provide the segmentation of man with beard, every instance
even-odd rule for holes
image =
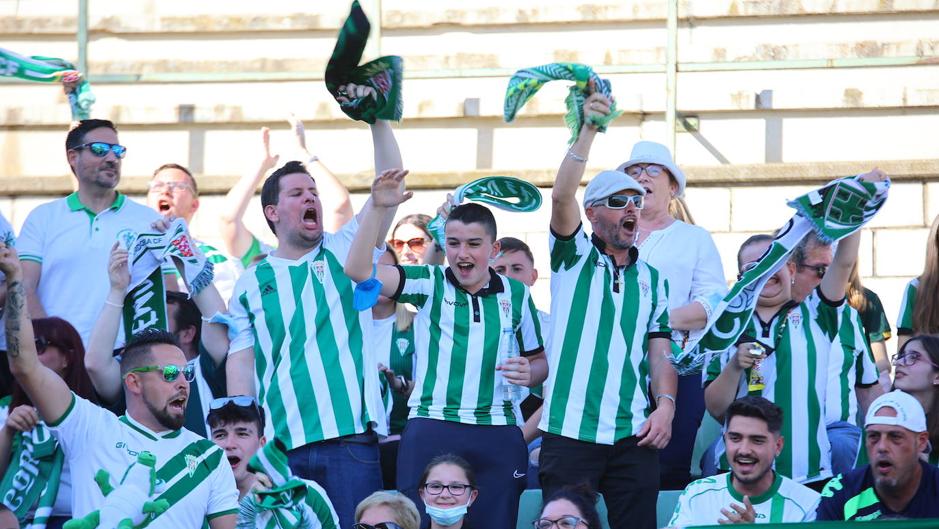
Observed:
[[[540,479],[546,498],[565,485],[587,483],[604,495],[609,511],[610,527],[655,528],[659,479],[658,450],[669,444],[677,387],[677,375],[671,364],[671,330],[668,323],[668,283],[655,268],[641,260],[635,244],[645,188],[621,171],[604,171],[596,175],[585,188],[583,207],[594,234],[587,236],[575,194],[583,175],[589,149],[598,130],[590,122],[595,115],[607,115],[611,101],[595,92],[584,102],[584,126],[560,165],[553,190],[549,240],[551,259],[551,335],[547,338],[549,370],[540,429],[545,432],[540,457]]]
[[[774,462],[784,443],[781,431],[783,412],[779,407],[762,397],[748,396],[737,400],[728,408],[724,438],[731,472],[698,480],[689,484],[679,499],[669,525],[673,528],[701,525],[736,523],[767,523],[813,521],[819,498],[818,493],[773,471]]]
[[[0,245],[0,269],[7,275],[8,287],[6,303],[7,354],[11,371],[53,433],[63,450],[69,467],[73,494],[72,506],[74,518],[83,517],[104,505],[105,498],[95,481],[97,472],[106,470],[117,483],[144,450],[156,457],[156,498],[168,501],[169,509],[155,518],[149,526],[154,529],[199,527],[208,519],[211,529],[231,529],[235,527],[237,508],[237,491],[232,473],[221,449],[182,427],[192,371],[186,367],[185,357],[170,333],[156,329],[149,329],[133,336],[127,343],[121,368],[128,414],[120,417],[72,393],[66,383],[39,360],[29,319],[22,272],[15,250]]]
[[[24,285],[30,300],[31,317],[58,316],[70,322],[80,334],[86,347],[100,308],[106,299],[109,289],[107,277],[101,272],[107,269],[110,250],[121,230],[128,229],[138,232],[147,232],[160,215],[116,191],[121,175],[121,163],[128,149],[118,143],[118,135],[114,123],[104,120],[91,119],[82,121],[68,133],[65,144],[69,165],[78,182],[78,190],[64,198],[40,205],[28,215],[16,244],[23,264]],[[167,279],[175,286],[175,278],[170,274]]]
[[[817,512],[817,520],[872,520],[882,518],[939,518],[939,469],[925,462],[923,456],[929,442],[925,413],[916,398],[898,389],[880,396],[871,404],[866,417],[865,443],[869,464],[833,478],[825,487]]]

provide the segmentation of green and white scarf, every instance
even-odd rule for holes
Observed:
[[[344,113],[353,119],[373,124],[377,119],[399,121],[403,113],[401,94],[403,71],[403,59],[398,56],[384,56],[359,66],[370,31],[370,24],[357,0],[352,3],[350,13],[340,31],[336,45],[330,58],[325,73],[325,80],[328,91],[337,99]],[[344,95],[344,86],[350,83],[368,86],[376,90],[376,98],[366,97],[353,99],[349,101],[339,101],[339,97]]]
[[[9,465],[0,485],[0,497],[3,505],[17,517],[21,526],[26,529],[44,529],[53,508],[57,494],[64,461],[64,455],[57,442],[44,423],[40,422],[32,431],[18,433],[14,438]],[[30,522],[28,514],[36,507]]]
[[[863,182],[854,177],[846,177],[830,183],[787,203],[798,211],[777,233],[773,242],[754,267],[746,272],[713,311],[705,328],[706,332],[697,340],[690,340],[680,355],[673,359],[679,374],[688,374],[699,372],[708,356],[721,353],[734,345],[747,326],[751,318],[764,285],[788,260],[793,250],[810,231],[814,231],[821,241],[834,242],[853,233],[873,218],[888,198],[889,181],[875,183]]]
[[[274,439],[256,452],[250,461],[248,467],[249,471],[256,473],[264,473],[271,479],[273,486],[269,489],[252,491],[241,500],[237,524],[237,529],[254,529],[260,527],[266,527],[309,529],[316,527],[317,518],[306,502],[307,486],[303,480],[293,477],[283,445],[278,440]]]
[[[73,121],[89,119],[92,106],[95,101],[95,97],[92,93],[88,82],[72,64],[62,59],[38,56],[26,57],[0,47],[0,76],[9,77],[14,77],[26,80],[51,83],[62,82],[69,84],[75,84],[75,88],[68,93],[69,102]]]
[[[200,250],[189,234],[184,219],[175,219],[165,233],[151,233],[137,234],[127,229],[118,234],[119,242],[128,249],[131,272],[130,290],[125,298],[123,318],[126,338],[150,327],[167,328],[166,298],[161,265],[169,258],[173,259],[185,282],[191,298],[211,283],[214,275],[213,265]]]
[[[539,209],[542,203],[542,196],[538,188],[529,182],[508,176],[490,176],[475,180],[469,183],[459,186],[452,195],[451,204],[455,206],[460,204],[465,200],[485,203],[507,211],[520,212],[531,212]],[[444,247],[444,229],[446,221],[438,214],[428,225],[428,230],[440,247]]]
[[[583,108],[587,93],[589,81],[594,80],[595,90],[608,98],[612,97],[611,85],[609,81],[601,78],[588,66],[576,63],[551,63],[544,65],[518,70],[509,81],[504,102],[504,119],[507,123],[513,121],[517,113],[540,89],[545,83],[556,80],[574,81],[565,100],[567,111],[565,121],[571,132],[570,145],[575,142],[583,125]],[[606,116],[591,116],[591,123],[596,126],[600,132],[605,132],[610,122],[622,114],[622,110],[617,110],[615,101],[611,102],[610,113]]]

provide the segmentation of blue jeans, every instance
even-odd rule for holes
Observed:
[[[305,445],[288,452],[288,463],[295,476],[315,481],[324,488],[339,517],[340,527],[348,529],[354,525],[354,511],[359,502],[372,493],[382,489],[382,478],[377,435],[372,431],[362,434],[352,435]]]
[[[841,473],[845,473],[855,468],[858,452],[860,447],[861,435],[861,428],[844,421],[839,421],[826,426],[828,436],[831,447],[831,455],[832,473],[836,476]]]

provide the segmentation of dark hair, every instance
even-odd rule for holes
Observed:
[[[458,221],[465,224],[477,223],[482,224],[485,230],[492,238],[494,242],[497,237],[497,230],[495,218],[490,210],[485,206],[475,203],[467,203],[454,207],[448,216],[447,223],[454,221]]]
[[[280,180],[285,176],[290,174],[301,173],[312,177],[302,162],[298,161],[290,161],[274,171],[265,181],[262,186],[261,195],[261,200],[262,210],[269,205],[275,205],[279,202],[280,184]],[[276,236],[276,230],[272,222],[265,215],[265,220],[272,231]]]
[[[253,423],[256,425],[257,431],[259,437],[263,436],[265,424],[265,417],[263,408],[257,406],[253,408],[249,407],[238,406],[233,403],[229,403],[218,409],[211,409],[206,417],[206,421],[211,429],[242,422]]]
[[[767,234],[756,234],[747,238],[741,245],[738,251],[737,255],[737,259],[738,269],[742,265],[741,258],[744,249],[751,245],[768,241],[774,241],[774,236]]]
[[[198,188],[196,180],[193,175],[189,169],[179,164],[173,163],[166,163],[157,168],[154,172],[152,177],[156,177],[161,171],[168,169],[175,169],[181,171],[186,174],[188,178],[193,191],[193,195],[198,195]]]
[[[939,454],[939,387],[933,385],[933,392],[931,402],[930,412],[926,414],[927,422],[927,429],[932,450],[930,454]],[[909,339],[897,352],[897,356],[901,356],[906,353],[906,349],[912,342],[919,342],[925,350],[929,358],[929,361],[934,365],[939,365],[939,335],[920,334]]]
[[[164,344],[179,347],[176,337],[171,333],[165,330],[152,327],[135,334],[128,340],[122,353],[121,366],[121,374],[123,378],[131,369],[144,366],[150,359],[153,346]]]
[[[766,422],[768,430],[774,434],[779,434],[781,430],[783,419],[783,410],[777,405],[762,397],[752,395],[739,398],[731,403],[726,413],[725,425],[729,425],[732,418],[736,416],[755,418]]]
[[[98,402],[93,385],[87,373],[84,362],[85,350],[80,336],[74,327],[64,319],[57,317],[32,319],[32,325],[34,334],[37,340],[56,347],[60,350],[67,360],[67,365],[63,378],[69,388],[78,396],[93,402]],[[14,379],[12,386],[12,395],[9,410],[24,404],[31,404],[30,400],[23,389]]]
[[[429,231],[428,226],[432,219],[431,217],[425,214],[410,214],[401,218],[394,226],[391,233],[394,234],[398,228],[404,225],[412,225],[423,231],[428,238],[434,239]]]
[[[66,138],[65,147],[67,151],[75,148],[85,143],[85,135],[92,130],[100,128],[106,128],[110,129],[116,133],[117,129],[111,121],[99,119],[88,119],[79,121],[77,125],[69,131]]]
[[[555,501],[564,500],[571,502],[580,512],[582,520],[591,528],[601,528],[600,517],[596,507],[597,499],[597,495],[587,483],[564,486],[549,496],[543,503],[542,509],[539,514],[539,518],[543,515],[544,509],[547,505]]]
[[[199,345],[201,338],[201,331],[202,315],[195,303],[187,294],[176,291],[166,291],[166,300],[168,305],[172,304],[177,306],[174,319],[175,326],[177,333],[186,328],[191,326],[195,328],[194,344]]]
[[[475,473],[469,463],[463,458],[457,455],[450,453],[435,456],[429,463],[428,463],[423,472],[418,483],[419,488],[423,488],[433,468],[440,465],[445,464],[453,465],[461,468],[466,475],[468,484],[475,489],[476,485]]]
[[[529,246],[525,242],[513,237],[504,237],[498,240],[500,247],[500,251],[502,254],[514,252],[523,252],[529,260],[534,264],[534,256]]]
[[[797,264],[805,264],[808,252],[812,249],[829,247],[831,245],[822,241],[821,241],[813,231],[810,231],[794,248],[791,255],[790,260]]]

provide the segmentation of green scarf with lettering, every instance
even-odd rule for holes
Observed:
[[[710,355],[720,354],[735,344],[746,328],[756,307],[759,295],[767,281],[789,260],[789,256],[798,244],[810,231],[814,231],[820,240],[830,243],[852,234],[873,218],[887,200],[890,181],[874,183],[863,182],[853,176],[837,180],[787,203],[798,211],[785,225],[778,230],[771,245],[753,268],[746,271],[712,312],[702,336],[689,340],[684,350],[672,360],[680,374],[698,373]]]
[[[73,121],[88,119],[95,99],[88,82],[72,64],[62,59],[38,56],[26,57],[4,48],[0,48],[0,76],[21,78],[25,80],[51,83],[62,82],[66,84]]]
[[[357,0],[352,3],[350,13],[340,31],[336,45],[326,67],[325,80],[328,91],[337,99],[343,112],[352,119],[374,124],[376,120],[389,120],[400,121],[403,111],[401,92],[403,72],[403,59],[398,56],[384,56],[359,66],[370,31],[370,24]],[[375,90],[375,97],[365,97],[349,99],[345,91],[345,86],[349,83],[371,87]]]
[[[526,181],[514,177],[504,176],[490,176],[478,179],[458,187],[452,195],[451,204],[456,206],[467,200],[489,204],[503,210],[517,212],[532,212],[540,208],[542,201],[542,194],[536,186]],[[428,230],[434,238],[440,247],[444,247],[445,234],[444,236],[445,219],[438,215],[428,224]]]
[[[10,462],[0,486],[0,498],[3,505],[15,515],[24,529],[41,529],[45,527],[54,505],[57,494],[64,461],[64,455],[57,442],[44,423],[40,422],[32,431],[19,433],[14,436]],[[34,506],[36,508],[30,522],[29,515]]]
[[[574,81],[565,100],[567,111],[565,115],[565,122],[572,133],[568,143],[573,144],[577,139],[583,124],[583,106],[588,93],[589,81],[594,81],[594,89],[608,98],[612,98],[611,84],[608,80],[600,78],[589,66],[576,63],[551,63],[549,64],[518,70],[509,81],[504,102],[504,120],[508,123],[513,121],[518,111],[548,82],[558,80]],[[617,110],[615,101],[611,101],[610,113],[606,116],[590,116],[591,123],[596,126],[600,132],[605,132],[610,122],[622,114],[622,110]]]

